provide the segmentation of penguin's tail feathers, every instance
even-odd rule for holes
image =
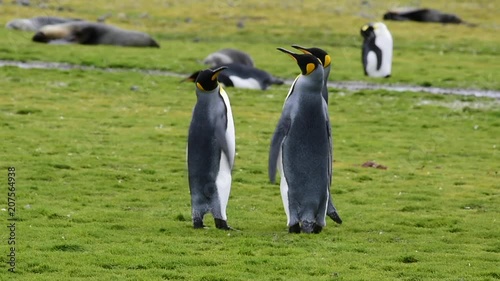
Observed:
[[[301,225],[301,231],[304,233],[314,233],[316,234],[321,232],[322,228],[323,227],[319,225],[315,222],[307,221],[303,221]]]
[[[342,220],[339,215],[337,211],[335,209],[335,211],[327,213],[328,217],[329,217],[335,222],[338,224],[342,224]]]

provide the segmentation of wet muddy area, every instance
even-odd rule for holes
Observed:
[[[434,94],[448,94],[491,98],[500,99],[500,91],[489,90],[450,88],[428,87],[411,85],[395,84],[380,84],[357,81],[341,81],[337,82],[329,82],[328,87],[350,91],[373,90],[381,89],[391,91],[403,92],[407,91],[412,92],[424,92]],[[183,78],[189,75],[160,70],[137,69],[125,68],[101,68],[92,66],[76,65],[64,63],[33,61],[25,62],[5,60],[0,60],[0,67],[11,66],[28,69],[51,69],[68,70],[75,69],[93,71],[122,72],[135,72],[149,75],[168,76],[179,77]],[[291,84],[294,80],[285,80],[285,84]]]

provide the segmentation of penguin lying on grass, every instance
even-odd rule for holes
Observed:
[[[266,90],[269,87],[274,84],[279,85],[283,84],[283,80],[274,77],[267,72],[253,67],[236,63],[231,64],[221,65],[214,68],[225,67],[225,69],[219,74],[218,79],[225,87],[232,87],[250,89]],[[184,80],[191,81],[195,81],[197,76],[199,75],[200,71],[197,71]]]
[[[192,118],[189,129],[187,152],[188,172],[192,211],[193,228],[204,228],[203,218],[206,213],[212,213],[217,228],[227,230],[231,229],[227,224],[226,209],[230,193],[232,176],[231,176],[235,155],[235,133],[233,117],[229,99],[225,91],[218,83],[217,78],[225,68],[220,67],[213,70],[207,69],[200,72],[195,82],[196,88],[197,101],[192,114]]]
[[[10,21],[6,24],[6,28],[10,29],[26,31],[37,31],[42,27],[48,25],[59,24],[69,22],[77,21],[81,21],[81,19],[66,18],[49,16],[39,16],[39,17],[15,19]]]
[[[365,75],[372,77],[383,77],[387,78],[391,76],[393,48],[393,41],[392,36],[385,24],[380,22],[366,24],[362,27],[360,32],[362,37],[364,38],[362,46],[362,62]]]
[[[332,148],[331,131],[326,102],[322,96],[322,91],[324,84],[324,70],[319,59],[310,54],[296,54],[281,48],[277,49],[288,54],[296,61],[301,71],[300,75],[296,78],[291,87],[284,104],[281,116],[272,139],[269,156],[269,180],[274,183],[277,169],[280,173],[280,188],[288,225],[290,233],[320,233],[326,224],[325,219],[329,202],[332,167]]]
[[[226,65],[230,64],[235,63],[241,64],[253,67],[254,66],[254,62],[250,55],[242,51],[235,49],[229,48],[225,48],[210,54],[203,60],[203,63],[212,67],[216,67],[222,65]]]
[[[139,31],[130,31],[113,26],[101,23],[82,21],[76,21],[59,24],[42,26],[36,33],[31,40],[35,42],[50,43],[53,41],[62,42],[83,44],[86,45],[112,45],[134,47],[160,47],[158,43],[147,34]]]

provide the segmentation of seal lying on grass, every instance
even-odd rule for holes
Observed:
[[[397,8],[390,10],[384,14],[383,18],[384,20],[405,21],[429,22],[459,24],[466,24],[470,26],[474,26],[474,24],[471,24],[464,21],[456,15],[454,14],[443,13],[443,12],[433,9],[423,8]]]
[[[139,31],[132,31],[101,23],[82,21],[76,21],[59,24],[42,26],[35,34],[31,40],[35,42],[48,43],[52,41],[61,42],[75,43],[87,45],[112,45],[134,47],[160,47],[158,43],[147,34]]]

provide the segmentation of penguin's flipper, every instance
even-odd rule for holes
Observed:
[[[329,185],[328,195],[327,214],[335,223],[341,224],[342,221],[334,205],[333,204],[333,200],[331,194],[330,188],[332,183],[333,167],[333,140],[331,132],[331,126],[328,114],[327,115],[328,110],[328,106],[324,100],[323,105],[325,113],[325,123],[328,136],[329,140],[329,144],[331,149],[329,151],[329,163],[328,172],[330,187]]]
[[[271,143],[269,158],[269,162],[268,171],[270,182],[274,184],[275,180],[278,157],[281,149],[281,145],[289,130],[291,125],[291,120],[288,116],[283,118],[281,118],[274,133]]]
[[[325,99],[324,98],[322,102],[325,124],[325,129],[326,129],[329,142],[329,152],[328,163],[329,161],[328,169],[329,183],[332,184],[332,180],[333,162],[333,141],[332,137],[330,120],[328,112],[328,106]]]
[[[375,54],[377,59],[377,70],[380,70],[382,63],[382,51],[375,43],[375,39],[372,40],[373,44],[370,46],[372,47],[371,52],[372,50]]]
[[[363,68],[365,76],[368,76],[367,69],[366,71],[367,65],[367,60],[369,49],[367,45],[365,44],[363,45],[362,54],[362,58]]]
[[[230,167],[233,167],[233,161],[234,157],[232,157],[232,153],[230,153],[229,146],[229,145],[226,138],[227,118],[225,114],[220,114],[220,116],[218,120],[217,119],[217,124],[215,130],[215,135],[216,139],[222,150],[227,158]]]

